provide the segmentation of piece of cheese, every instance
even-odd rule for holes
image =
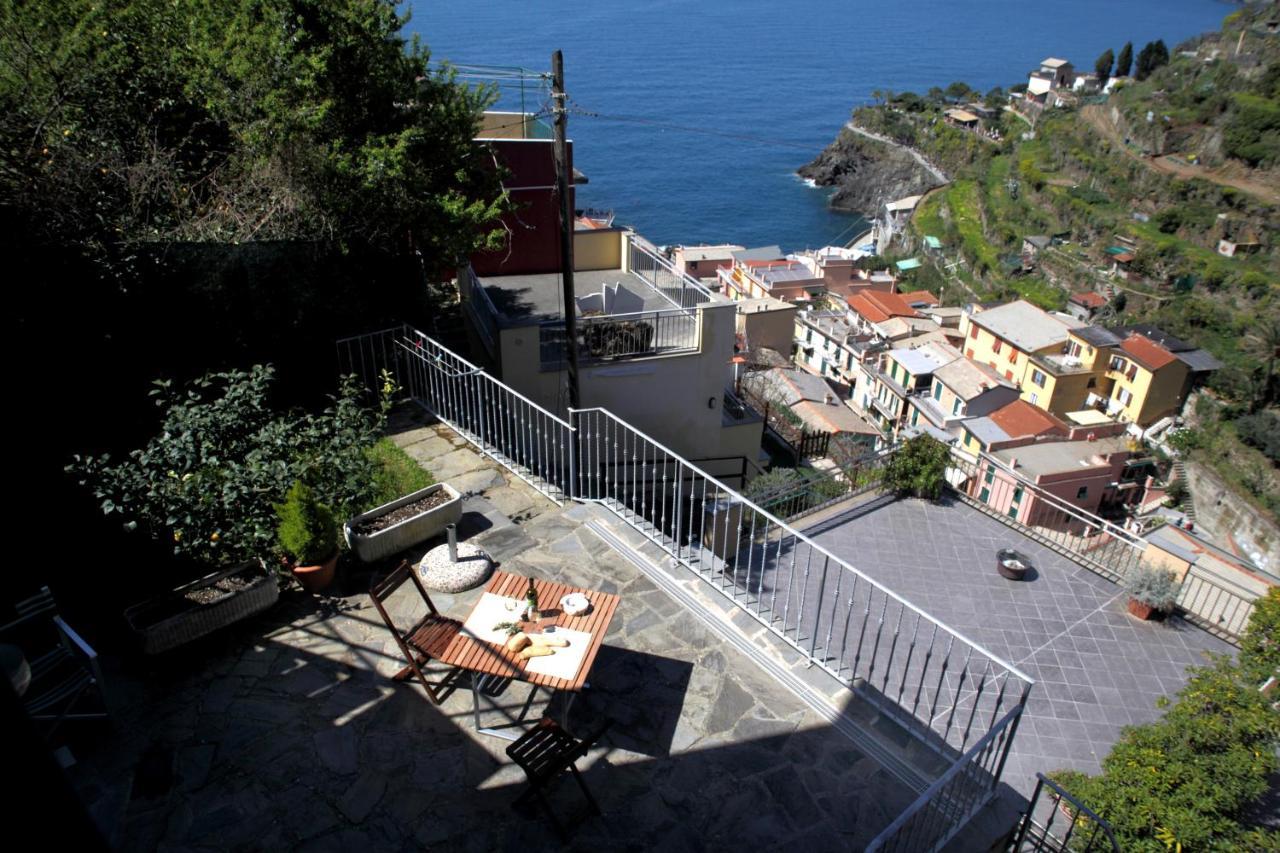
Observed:
[[[536,645],[531,645],[521,650],[519,656],[523,659],[528,659],[541,656],[546,656],[554,654],[554,649],[548,646]]]
[[[562,637],[558,637],[542,634],[529,635],[529,638],[533,645],[555,647],[569,647],[569,641]]]

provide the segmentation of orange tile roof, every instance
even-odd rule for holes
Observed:
[[[926,289],[897,294],[907,303],[920,302],[927,302],[930,307],[936,306],[940,304],[937,298]]]
[[[1157,344],[1146,338],[1135,333],[1121,343],[1119,347],[1141,365],[1151,370],[1157,370],[1177,360],[1175,356]]]
[[[864,291],[849,298],[848,303],[850,308],[870,322],[879,323],[896,316],[915,317],[919,315],[901,295],[876,291]]]
[[[1051,434],[1069,435],[1069,430],[1066,424],[1046,411],[1037,407],[1026,401],[1019,399],[1004,406],[989,415],[990,419],[1013,438]]]
[[[1106,304],[1106,298],[1095,292],[1089,291],[1083,293],[1073,294],[1068,300],[1088,308],[1096,309],[1100,308]]]

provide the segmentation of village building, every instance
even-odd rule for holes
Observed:
[[[744,251],[744,246],[733,244],[719,245],[675,246],[671,252],[672,262],[677,272],[700,279],[716,279],[718,270],[732,268],[734,252]]]
[[[1081,293],[1073,293],[1068,297],[1067,312],[1072,316],[1084,322],[1090,321],[1107,303],[1107,298],[1094,291],[1088,291]]]

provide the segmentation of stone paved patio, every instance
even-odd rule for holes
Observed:
[[[1232,646],[1176,617],[1163,622],[1141,622],[1126,614],[1126,597],[1118,586],[959,500],[934,504],[916,500],[898,500],[865,512],[847,513],[808,527],[807,533],[864,572],[1037,680],[1002,779],[1026,796],[1034,786],[1035,772],[1066,768],[1095,771],[1125,725],[1148,722],[1159,717],[1156,699],[1178,691],[1186,682],[1185,667],[1205,661],[1205,652],[1232,653]],[[995,573],[995,551],[1009,546],[1029,556],[1037,572],[1031,580],[1011,583]]]
[[[418,688],[393,684],[386,676],[401,666],[398,651],[365,595],[369,575],[355,570],[342,581],[346,594],[320,598],[287,591],[274,611],[185,650],[181,659],[113,667],[114,728],[94,749],[79,753],[73,777],[113,842],[123,850],[395,850],[437,847],[460,850],[539,849],[556,844],[546,820],[516,815],[510,808],[524,781],[502,752],[507,743],[472,731],[470,693],[461,688],[437,709]],[[582,524],[601,509],[591,506],[557,507],[442,429],[418,426],[397,437],[410,453],[470,497],[463,530],[507,569],[620,593],[623,601],[591,675],[591,689],[573,706],[570,725],[584,727],[606,716],[615,726],[581,766],[605,814],[585,821],[573,838],[573,849],[702,850],[744,844],[763,848],[860,849],[914,798],[913,793],[746,657],[724,642]],[[435,598],[444,612],[463,617],[479,592]],[[555,795],[563,815],[583,809],[577,790],[567,779]],[[498,700],[510,714],[524,701],[527,690],[517,683]],[[392,610],[408,614],[412,601],[397,596]]]

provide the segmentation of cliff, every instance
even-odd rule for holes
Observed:
[[[925,192],[944,183],[908,149],[874,140],[854,132],[846,127],[818,157],[798,170],[799,176],[812,180],[819,186],[833,186],[837,188],[830,201],[832,208],[853,211],[867,217],[874,217],[882,203]]]

